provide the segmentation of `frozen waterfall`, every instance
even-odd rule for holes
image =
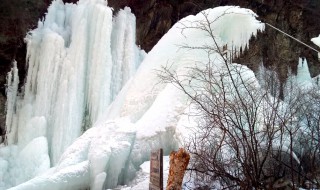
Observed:
[[[36,168],[34,174],[38,175],[48,169],[51,161],[51,166],[55,165],[67,147],[88,128],[96,122],[124,85],[133,75],[137,67],[143,59],[144,53],[135,44],[135,17],[131,12],[129,8],[119,11],[113,19],[113,10],[103,0],[91,1],[82,0],[75,4],[65,4],[60,0],[54,0],[50,6],[44,20],[39,22],[37,28],[29,33],[26,38],[28,71],[25,84],[22,90],[24,94],[17,97],[18,83],[19,83],[16,64],[8,76],[7,105],[6,142],[9,146],[1,148],[0,153],[0,189],[17,185],[35,176],[31,173],[27,175],[23,172],[19,174],[18,168],[20,162],[15,160],[27,160],[39,156],[38,160],[33,160],[27,168]],[[45,159],[40,160],[41,155],[49,155]],[[5,162],[8,166],[3,168],[1,162]],[[37,150],[29,152],[30,147]],[[33,144],[36,139],[39,144]],[[115,34],[118,39],[114,39]]]
[[[142,163],[149,159],[150,151],[161,146],[166,154],[178,147],[186,125],[191,121],[180,116],[190,108],[187,97],[173,85],[160,83],[155,71],[170,63],[174,63],[171,69],[179,74],[185,73],[196,64],[208,64],[208,58],[216,61],[217,69],[225,69],[218,54],[214,53],[208,57],[208,53],[197,48],[193,51],[179,48],[178,44],[185,44],[192,47],[198,47],[213,41],[204,31],[191,26],[189,30],[180,31],[182,26],[203,21],[206,14],[209,20],[216,20],[211,27],[216,29],[217,42],[221,47],[226,44],[235,49],[244,48],[252,35],[256,34],[258,29],[264,29],[264,25],[256,20],[256,15],[252,11],[233,6],[210,9],[195,16],[188,16],[173,26],[143,60],[144,54],[135,44],[135,19],[129,8],[119,11],[113,18],[111,9],[104,0],[81,0],[76,4],[63,4],[61,0],[55,0],[49,8],[45,20],[39,23],[38,28],[30,32],[27,38],[28,50],[28,74],[26,83],[23,89],[24,95],[16,97],[16,89],[9,92],[7,97],[12,97],[8,103],[8,114],[11,122],[8,128],[13,129],[7,135],[8,146],[0,145],[0,189],[25,190],[48,190],[91,189],[100,190],[127,184],[135,175]],[[252,71],[243,66],[244,70],[252,76]],[[10,84],[14,84],[18,80],[9,79]]]

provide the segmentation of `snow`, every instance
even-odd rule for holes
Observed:
[[[31,190],[44,189],[48,190],[69,189],[75,189],[84,190],[88,187],[89,181],[89,162],[85,161],[78,164],[67,167],[53,173],[48,173],[38,177],[36,177],[27,182],[15,187],[9,189],[12,190],[22,190],[26,189]]]
[[[320,47],[320,34],[319,36],[311,39],[312,42],[319,47]]]
[[[61,0],[55,0],[51,5],[44,21],[39,22],[38,28],[30,32],[27,38],[28,52],[28,74],[23,96],[15,102],[19,109],[12,113],[18,122],[12,125],[18,129],[12,136],[18,136],[17,140],[10,136],[10,144],[0,148],[0,167],[6,170],[0,177],[9,176],[0,189],[4,189],[13,186],[12,190],[35,189],[104,189],[126,184],[135,177],[140,165],[149,159],[151,151],[162,147],[166,155],[181,145],[178,135],[183,134],[184,127],[180,125],[181,115],[190,108],[187,97],[172,84],[160,83],[156,71],[171,64],[170,70],[180,75],[188,73],[196,65],[203,68],[209,58],[215,61],[216,70],[226,70],[219,54],[215,53],[210,54],[200,49],[189,50],[179,47],[180,44],[192,47],[199,47],[213,42],[211,38],[202,30],[193,27],[205,20],[204,14],[212,23],[206,27],[212,28],[219,47],[227,44],[230,57],[233,48],[238,52],[246,46],[251,36],[264,29],[264,25],[255,19],[256,15],[252,11],[233,6],[210,9],[196,15],[186,17],[172,27],[169,31],[147,55],[135,45],[135,19],[128,8],[122,10],[113,18],[111,8],[106,6],[106,2],[101,0],[81,0],[76,4],[63,4]],[[241,65],[231,64],[236,68],[244,69],[244,76],[251,77],[253,73]],[[146,189],[147,181],[143,180],[135,189]],[[27,162],[20,166],[18,161],[10,161],[10,158],[23,159]],[[30,146],[39,147],[41,151],[31,150]],[[25,174],[31,168],[35,168],[34,173]],[[6,174],[16,172],[13,176]],[[146,168],[147,163],[141,167]],[[87,129],[83,134],[83,129]]]
[[[120,189],[127,190],[144,190],[148,188],[149,186],[150,168],[150,161],[147,161],[140,165],[140,169],[137,173],[137,175],[132,181],[129,185],[123,187]],[[163,184],[164,190],[166,187],[168,178],[169,170],[169,156],[164,156],[163,159]]]
[[[320,34],[319,36],[311,39],[312,42],[319,47],[320,47]],[[320,61],[320,54],[318,51],[318,57]]]

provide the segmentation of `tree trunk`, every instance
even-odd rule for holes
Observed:
[[[177,152],[173,151],[171,152],[170,157],[170,166],[169,175],[167,183],[167,187],[166,190],[181,190],[182,183],[185,171],[188,165],[190,159],[190,155],[182,148],[180,148]]]

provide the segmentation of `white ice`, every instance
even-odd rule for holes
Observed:
[[[137,175],[128,185],[120,187],[122,188],[120,189],[127,190],[143,190],[147,189],[149,185],[150,169],[150,161],[147,161],[140,165],[139,169],[140,169],[137,173]],[[165,190],[167,183],[169,171],[169,156],[164,156],[163,159],[163,187]]]
[[[28,133],[39,130],[34,136],[21,137],[25,147],[36,138],[42,138],[43,152],[48,151],[53,168],[34,178],[21,174],[25,182],[19,185],[17,183],[11,184],[11,180],[5,180],[5,186],[16,186],[11,189],[92,189],[111,188],[128,183],[135,175],[142,163],[148,160],[152,150],[162,147],[167,155],[172,150],[177,149],[179,145],[178,131],[176,127],[181,119],[181,115],[189,106],[187,97],[171,84],[160,83],[156,71],[167,65],[172,65],[171,71],[181,75],[189,71],[190,67],[197,65],[201,67],[208,62],[208,56],[205,51],[198,49],[191,50],[181,49],[179,45],[198,47],[212,43],[212,39],[202,30],[193,28],[194,24],[205,21],[205,14],[210,21],[217,20],[209,25],[213,29],[219,48],[227,44],[229,52],[234,48],[238,51],[246,46],[251,36],[264,29],[264,25],[255,19],[256,15],[252,11],[233,6],[210,9],[196,15],[186,17],[172,27],[146,56],[135,75],[130,79],[144,54],[139,52],[138,48],[132,45],[134,41],[134,19],[128,8],[119,12],[112,21],[112,11],[103,0],[80,0],[77,5],[65,4],[58,0],[52,3],[46,18],[27,38],[29,67],[25,91],[16,114],[18,121],[17,128],[21,131],[25,126],[29,126]],[[14,170],[22,171],[26,168],[16,165],[8,166],[7,160],[10,156],[0,156],[5,160],[0,166],[7,169],[7,174]],[[218,69],[224,70],[220,55],[214,53],[210,56]],[[12,144],[20,151],[20,138]],[[80,136],[83,128],[87,128],[91,124],[95,124]],[[48,167],[48,157],[43,158],[44,166]],[[49,146],[45,149],[45,139],[47,139]],[[248,72],[247,76],[251,76],[252,72],[243,67]],[[8,146],[0,149],[8,150]],[[183,32],[181,27],[187,27]],[[5,154],[11,154],[12,149]],[[238,68],[243,66],[233,65]]]
[[[287,94],[288,99],[290,96],[290,94],[293,94],[297,92],[292,92],[292,91],[301,90],[301,89],[306,90],[311,89],[316,83],[317,82],[313,79],[312,78],[309,69],[307,61],[305,58],[299,58],[299,60],[297,70],[297,75],[294,75],[289,72],[289,75],[286,82],[285,87],[284,93]]]
[[[319,36],[311,39],[312,42],[319,47],[320,47],[320,34]],[[320,61],[320,53],[318,53],[318,57]]]
[[[7,81],[7,86],[6,93],[7,97],[6,108],[6,126],[7,136],[5,140],[6,140],[8,144],[13,144],[16,139],[17,138],[16,133],[17,130],[15,124],[14,126],[15,119],[16,121],[15,115],[16,103],[18,92],[19,77],[18,74],[17,62],[15,60],[13,63],[13,67],[9,73],[8,72]]]
[[[93,1],[82,0],[75,4],[65,4],[60,0],[55,0],[51,4],[43,21],[39,21],[38,28],[29,32],[26,38],[27,48],[27,63],[28,69],[26,81],[21,94],[18,94],[18,71],[15,62],[12,71],[8,74],[6,135],[5,144],[1,145],[0,149],[4,148],[8,149],[9,155],[0,155],[3,162],[1,169],[3,176],[11,176],[1,180],[0,189],[6,189],[11,186],[15,186],[32,178],[51,167],[58,163],[62,154],[84,131],[92,126],[105,111],[127,80],[132,77],[138,66],[145,56],[145,52],[139,49],[135,43],[135,17],[128,8],[119,12],[125,19],[113,18],[112,8],[108,7],[106,1],[100,0]],[[37,142],[39,151],[34,151],[28,155],[24,149],[28,149]],[[122,81],[112,80],[116,67],[120,67],[120,72],[116,74]],[[123,36],[123,40],[113,40],[112,34],[118,34]],[[35,171],[26,173],[32,166]],[[115,54],[114,51],[126,52],[121,54]],[[124,26],[122,28],[116,27],[116,23]],[[124,60],[116,64],[114,60]],[[118,89],[112,89],[116,84]],[[41,141],[34,141],[40,137]],[[22,159],[26,161],[20,165]],[[38,159],[30,159],[34,157]]]
[[[312,42],[319,47],[320,47],[320,34],[319,36],[311,39]]]

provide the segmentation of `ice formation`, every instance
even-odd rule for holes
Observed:
[[[284,93],[288,95],[296,93],[292,91],[294,91],[303,89],[304,90],[312,89],[317,83],[316,79],[317,77],[314,78],[314,80],[311,76],[308,65],[307,60],[304,58],[299,58],[297,69],[297,75],[294,75],[289,72],[290,73],[287,79],[285,86],[285,91]],[[284,98],[288,98],[291,96],[288,96]]]
[[[15,125],[13,125],[14,120],[13,115],[14,117],[15,108],[15,104],[17,97],[19,80],[17,64],[15,60],[13,63],[13,67],[9,73],[8,72],[7,81],[7,88],[6,92],[7,96],[6,111],[6,131],[8,131],[10,136],[7,137],[8,143],[10,144],[14,143],[10,141],[14,141],[16,138],[16,129]]]
[[[320,34],[319,36],[311,39],[312,42],[319,47],[320,47]]]
[[[60,0],[52,1],[44,20],[39,22],[37,28],[29,33],[26,38],[27,46],[27,52],[28,72],[22,96],[17,96],[19,79],[15,62],[12,71],[8,74],[6,136],[5,142],[8,146],[0,147],[0,169],[0,190],[17,185],[42,173],[52,166],[56,165],[65,149],[73,143],[75,139],[81,135],[84,129],[88,128],[95,123],[115,97],[121,88],[133,75],[144,56],[143,52],[135,44],[135,17],[128,8],[123,9],[113,18],[113,13],[111,8],[107,6],[105,1],[101,0],[92,1],[82,0],[75,4],[65,4]],[[113,34],[117,34],[122,40],[113,40]],[[112,88],[117,82],[117,89]]]
[[[196,64],[206,64],[208,60],[208,53],[200,49],[189,50],[180,48],[179,44],[194,47],[200,47],[214,42],[203,30],[199,30],[195,24],[204,22],[206,16],[211,21],[215,21],[210,24],[219,46],[227,45],[230,50],[244,48],[247,44],[251,36],[264,29],[264,25],[255,19],[256,15],[252,11],[232,6],[209,9],[194,16],[188,16],[173,26],[170,30],[146,56],[134,75],[134,72],[143,56],[134,44],[135,29],[133,16],[128,8],[121,11],[112,19],[112,9],[106,6],[105,0],[81,0],[76,4],[64,4],[59,0],[55,0],[51,5],[45,20],[28,36],[28,74],[23,96],[11,104],[17,107],[16,111],[7,112],[13,116],[12,128],[17,128],[17,132],[8,134],[8,146],[0,147],[0,163],[2,183],[0,189],[4,189],[13,186],[12,190],[61,189],[99,189],[112,188],[129,182],[144,161],[149,160],[150,150],[163,147],[165,155],[179,146],[179,134],[183,133],[184,122],[190,122],[179,117],[188,109],[187,99],[182,92],[171,84],[159,83],[156,71],[167,65],[172,63],[171,71],[183,74]],[[217,69],[224,69],[220,55],[212,53],[209,58],[216,61]],[[28,161],[22,165],[18,164],[21,158]],[[81,135],[83,129],[91,125],[94,125]],[[30,175],[26,169],[37,169]],[[250,75],[251,71],[243,67]],[[10,136],[17,136],[16,140]],[[32,150],[30,146],[38,148]],[[179,122],[180,127],[176,128]]]
[[[297,79],[296,77],[297,82],[300,87],[305,87],[313,84],[312,79],[309,70],[308,64],[306,59],[304,59],[300,58],[299,61],[297,73]]]
[[[319,47],[320,47],[320,34],[319,36],[311,39],[312,42]],[[318,57],[320,61],[320,53],[318,53]]]

